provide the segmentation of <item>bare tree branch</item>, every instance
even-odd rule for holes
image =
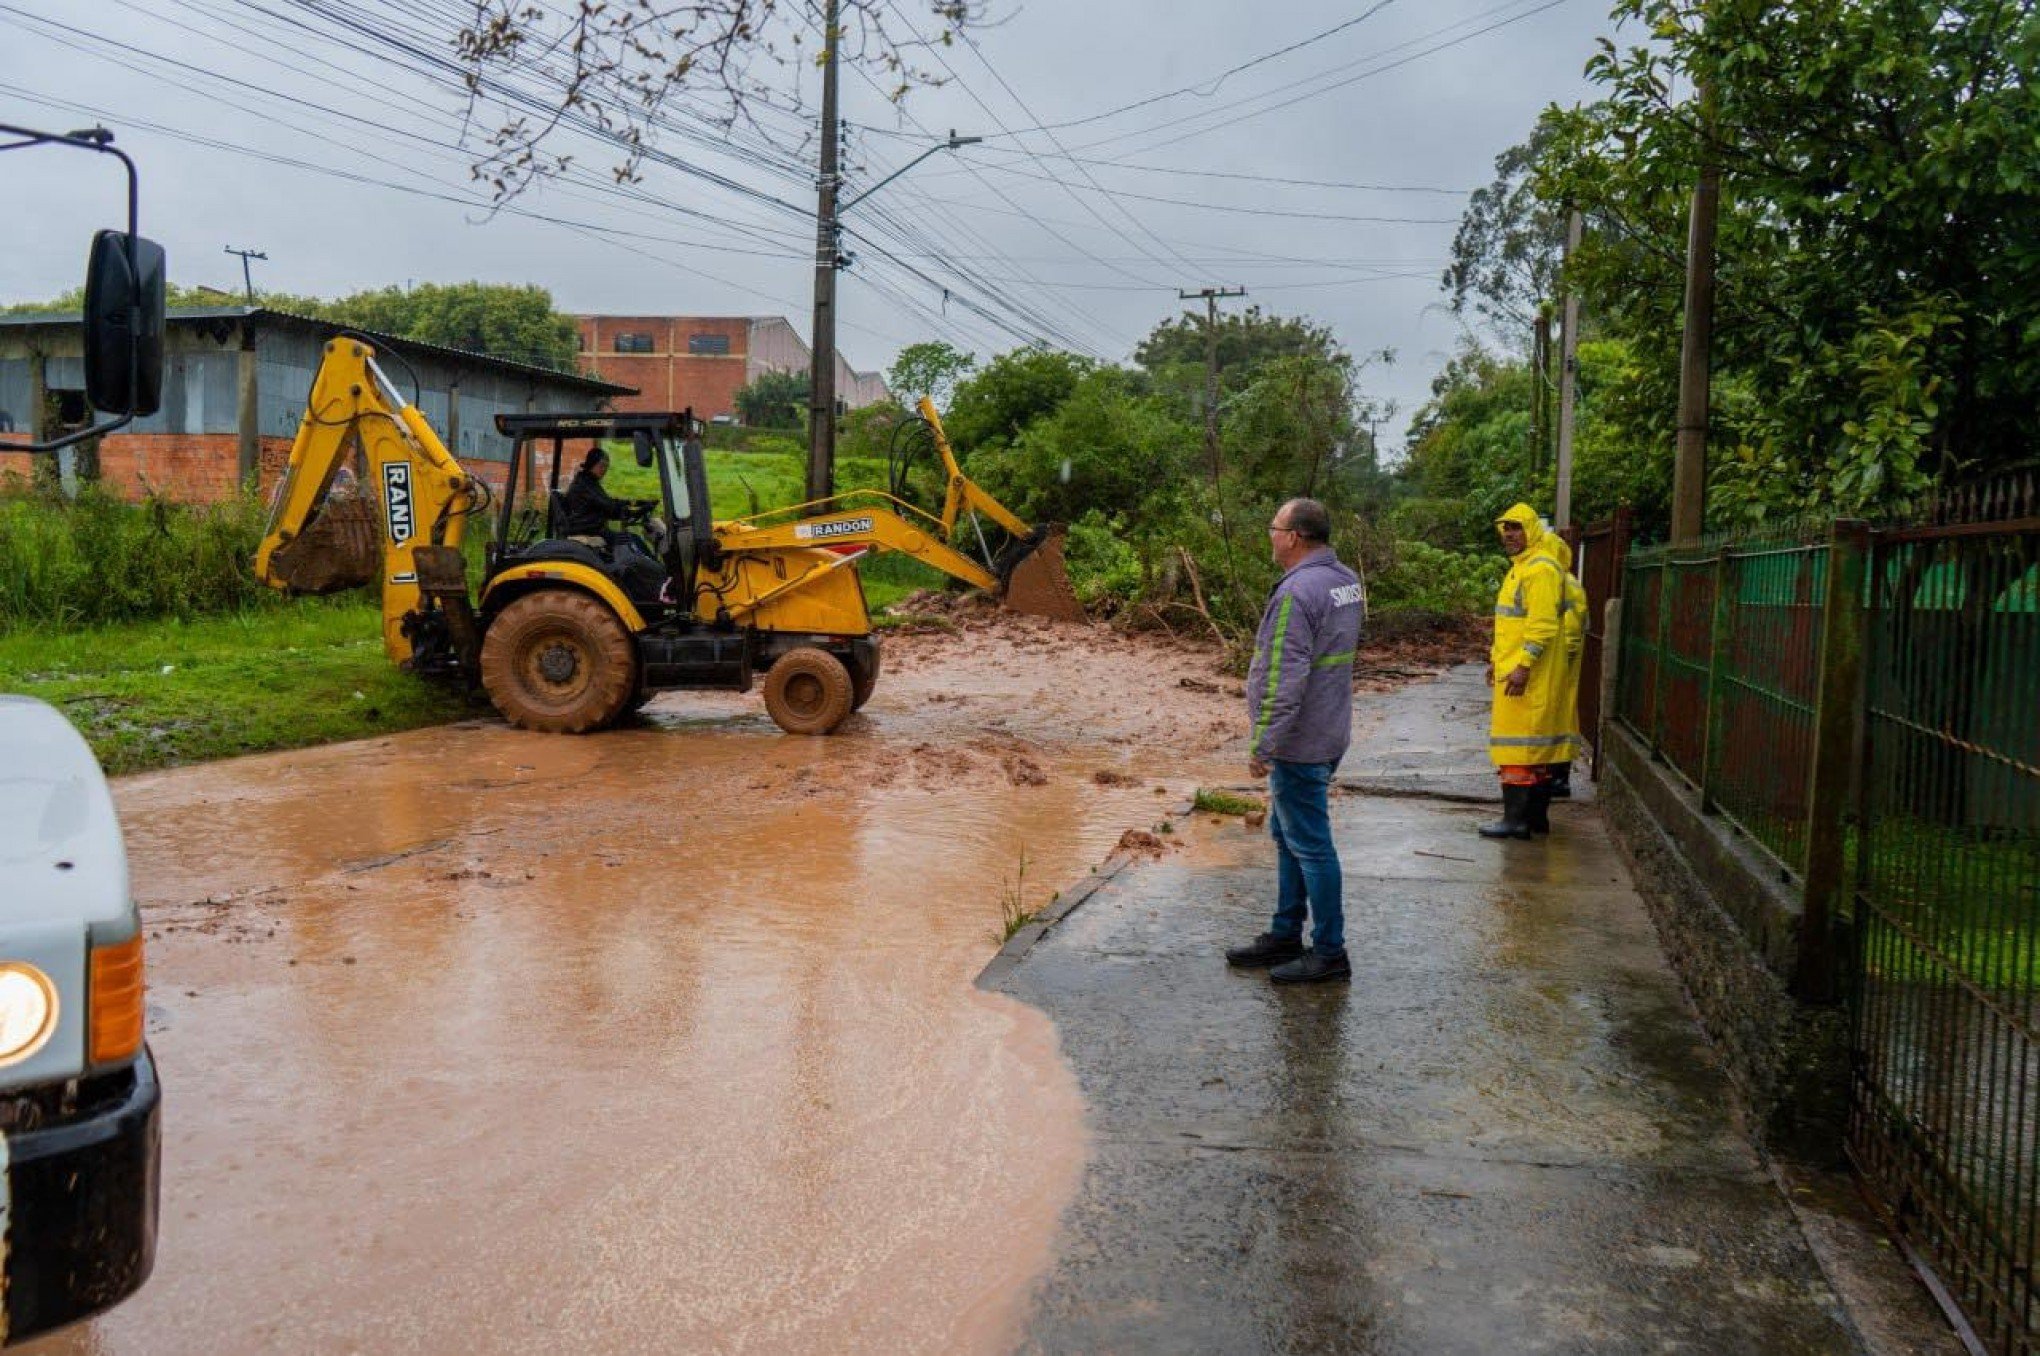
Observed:
[[[468,22],[451,40],[467,89],[463,139],[476,137],[472,178],[488,184],[499,206],[540,181],[565,176],[586,140],[603,144],[612,157],[611,171],[619,183],[637,182],[662,129],[684,119],[727,131],[742,124],[779,150],[779,137],[755,113],[760,106],[801,111],[797,88],[789,105],[775,102],[795,64],[818,62],[834,41],[841,63],[884,77],[893,101],[941,80],[911,59],[917,49],[945,44],[979,17],[983,0],[843,0],[837,33],[824,33],[813,0],[475,0]],[[934,38],[899,40],[886,21],[892,4],[923,4],[938,25]]]

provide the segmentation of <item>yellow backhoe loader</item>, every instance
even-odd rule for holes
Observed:
[[[1024,524],[961,472],[930,401],[919,408],[945,480],[939,515],[906,503],[904,476],[896,473],[892,493],[868,490],[735,520],[713,521],[699,427],[690,414],[497,415],[497,429],[513,442],[506,484],[500,495],[465,470],[380,366],[368,341],[344,334],[328,342],[254,568],[265,584],[294,593],[329,593],[381,580],[384,645],[391,660],[413,671],[479,682],[506,719],[523,728],[572,734],[601,729],[664,689],[748,689],[761,674],[769,715],[789,733],[828,734],[872,695],[881,655],[854,563],[870,551],[898,551],[1038,614],[1081,617],[1063,565],[1060,530]],[[658,477],[659,498],[633,501],[619,531],[569,536],[560,481],[563,468],[592,446],[627,454]],[[467,520],[490,509],[499,511],[478,591],[471,595],[461,544]],[[976,525],[980,512],[1011,537],[995,554]],[[974,527],[983,562],[950,544],[966,522]]]

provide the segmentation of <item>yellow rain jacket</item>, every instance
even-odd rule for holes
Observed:
[[[1576,747],[1583,747],[1578,726],[1578,697],[1587,621],[1588,598],[1583,586],[1572,570],[1573,557],[1571,548],[1563,537],[1546,529],[1545,545],[1561,565],[1564,594],[1561,601],[1561,635],[1567,662],[1563,691],[1560,697],[1560,711],[1574,737]]]
[[[1519,502],[1496,521],[1521,524],[1526,534],[1526,547],[1514,558],[1496,599],[1494,643],[1491,652],[1494,680],[1490,741],[1491,761],[1498,767],[1538,765],[1573,760],[1576,741],[1573,720],[1564,711],[1567,668],[1561,608],[1567,573],[1547,545],[1552,538],[1533,509]],[[1508,675],[1519,667],[1529,668],[1530,678],[1522,695],[1512,697],[1505,688]]]

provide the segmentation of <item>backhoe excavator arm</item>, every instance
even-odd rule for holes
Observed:
[[[941,521],[944,532],[952,530],[964,509],[980,510],[1016,538],[1028,536],[1033,530],[963,474],[931,398],[924,395],[918,402],[918,412],[930,429],[945,475],[946,489]]]
[[[968,584],[1002,596],[1007,604],[1035,614],[1077,619],[1083,616],[1062,563],[1060,536],[1047,525],[1031,528],[963,473],[932,402],[924,397],[918,411],[932,434],[947,484],[941,516],[932,516],[875,489],[834,496],[832,512],[802,519],[793,516],[818,505],[800,505],[752,518],[719,523],[714,528],[721,559],[721,576],[703,581],[700,613],[773,629],[833,630],[827,607],[817,601],[836,587],[829,581],[848,561],[840,553],[853,548],[893,551],[914,558]],[[1013,542],[993,569],[948,544],[966,511],[983,513],[1012,536]]]
[[[467,515],[483,504],[487,489],[464,471],[415,407],[406,401],[374,361],[374,349],[359,339],[341,336],[329,341],[292,448],[267,532],[255,557],[255,575],[271,587],[293,593],[324,593],[362,585],[381,575],[385,649],[392,661],[407,665],[414,659],[414,617],[430,606],[425,599],[447,597],[455,578],[465,611],[465,581],[459,577],[458,553]],[[368,484],[351,497],[334,493],[338,473],[357,440],[363,452]],[[421,589],[421,567],[428,587]]]

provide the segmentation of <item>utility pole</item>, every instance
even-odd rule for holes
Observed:
[[[1555,526],[1561,530],[1571,525],[1571,506],[1578,336],[1580,307],[1577,289],[1567,271],[1581,242],[1583,216],[1575,208],[1569,214],[1562,264],[1562,275],[1565,279],[1565,294],[1563,306],[1559,398],[1559,412],[1554,519]]]
[[[1206,338],[1205,436],[1207,454],[1215,487],[1222,470],[1219,448],[1217,416],[1218,397],[1217,322],[1217,304],[1220,299],[1243,297],[1247,294],[1245,287],[1225,288],[1208,287],[1195,291],[1179,291],[1179,299],[1204,299],[1207,305]]]
[[[249,260],[256,259],[267,261],[266,252],[236,249],[230,246],[225,248],[224,252],[241,257],[244,273],[244,285],[247,301],[250,306],[255,305],[255,296],[252,286],[252,276]]]
[[[1706,452],[1710,398],[1710,351],[1714,289],[1716,223],[1719,194],[1719,165],[1710,147],[1706,153],[1691,202],[1671,523],[1671,538],[1674,545],[1693,543],[1702,535],[1705,520]],[[1712,136],[1714,117],[1711,90],[1703,86],[1698,94],[1703,137]]]
[[[1540,301],[1533,329],[1533,397],[1530,468],[1531,476],[1538,474],[1551,447],[1549,398],[1551,321],[1548,305]]]
[[[812,336],[809,453],[805,499],[813,505],[809,512],[826,511],[824,501],[832,497],[836,411],[836,276],[839,265],[839,232],[838,213],[840,124],[838,114],[839,0],[825,0],[823,81]]]

